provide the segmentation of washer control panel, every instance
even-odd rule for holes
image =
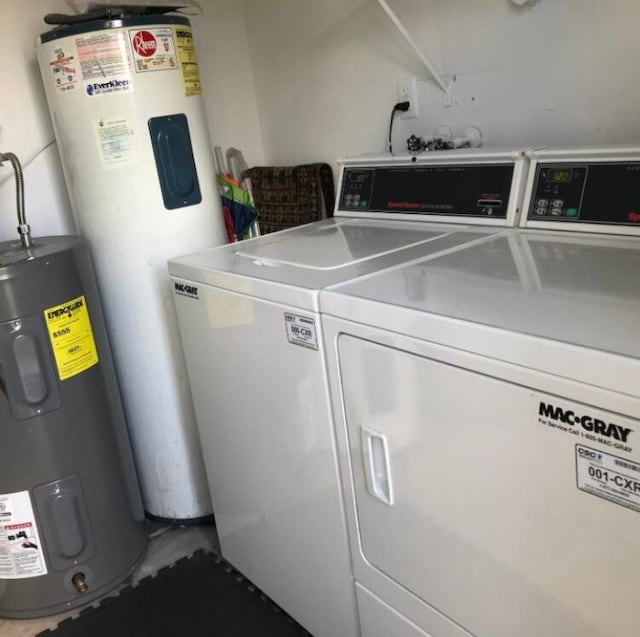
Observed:
[[[419,215],[441,215],[455,217],[474,217],[506,219],[514,176],[514,164],[481,164],[422,165],[361,167],[346,167],[343,173],[338,208],[346,212],[369,213],[389,213]]]
[[[533,221],[554,221],[617,225],[640,226],[640,162],[566,163],[568,164],[550,163],[537,164],[534,184],[528,210],[527,219]]]

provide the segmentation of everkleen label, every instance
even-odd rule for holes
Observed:
[[[85,86],[86,95],[91,96],[89,97],[116,93],[123,91],[127,91],[132,88],[132,84],[130,78],[112,78],[114,79],[96,82],[88,82]]]
[[[33,509],[28,491],[6,494],[0,494],[0,580],[7,579],[21,579],[47,575],[47,570]]]
[[[83,295],[57,306],[51,307],[44,310],[44,315],[59,375],[61,381],[68,379],[84,371],[98,363],[99,359],[94,339],[85,297]]]
[[[197,96],[201,95],[201,87],[198,67],[191,28],[181,26],[175,28],[175,45],[182,75],[183,83],[186,96]]]

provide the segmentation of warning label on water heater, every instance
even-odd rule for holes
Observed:
[[[55,58],[48,63],[51,71],[56,88],[61,92],[63,92],[75,89],[77,82],[77,68],[75,56],[62,48],[57,48],[55,51]]]
[[[105,95],[115,94],[133,91],[133,83],[131,77],[131,62],[126,33],[119,32],[99,32],[78,37],[75,41],[77,54],[77,58],[82,76],[86,96],[92,99]]]
[[[47,574],[47,570],[37,526],[28,490],[9,494],[0,494],[0,579],[21,579],[35,577]]]
[[[201,95],[201,87],[198,67],[192,33],[190,29],[186,27],[177,27],[175,30],[175,42],[181,69],[184,88],[186,97]]]
[[[78,37],[75,41],[78,59],[83,80],[107,81],[116,77],[129,76],[131,69],[131,65],[125,33],[120,32],[114,32],[103,31],[96,33],[92,33]]]
[[[44,309],[44,317],[47,326],[60,380],[63,381],[76,375],[90,368],[99,362],[85,297],[81,296],[60,305]]]

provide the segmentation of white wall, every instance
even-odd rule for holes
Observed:
[[[200,0],[205,12],[203,16],[194,16],[192,20],[212,144],[237,147],[243,150],[249,164],[263,163],[262,143],[256,106],[242,4],[234,0]],[[23,161],[54,138],[35,55],[35,39],[38,34],[48,29],[41,19],[45,14],[56,11],[68,13],[69,9],[64,0],[24,0],[20,2],[3,0],[0,30],[0,151],[13,151]],[[27,216],[35,236],[74,232],[74,226],[56,146],[52,145],[25,170]],[[7,162],[0,170],[0,241],[16,238],[15,191],[11,168]]]
[[[419,83],[421,118],[396,122],[395,148],[403,148],[410,133],[427,134],[440,124],[451,125],[456,133],[471,123],[482,128],[487,145],[502,146],[546,144],[594,144],[640,142],[640,83],[636,81],[640,57],[637,27],[640,22],[640,2],[625,0],[542,0],[534,7],[516,8],[510,0],[388,0],[420,48],[443,74],[455,74],[452,107],[444,108],[440,91],[431,79]],[[248,30],[267,162],[285,164],[320,160],[333,161],[336,157],[384,150],[390,109],[396,100],[396,79],[411,74],[426,80],[429,75],[375,0],[245,0]]]
[[[67,9],[63,0],[30,0],[22,2],[3,2],[0,24],[0,120],[0,150],[15,152],[22,162],[53,139],[53,134],[35,55],[35,37],[47,29],[41,18],[45,13]],[[56,148],[54,144],[46,150],[25,170],[27,219],[36,235],[61,234],[75,231]],[[10,165],[6,162],[0,170],[0,180],[5,180],[0,186],[0,241],[17,238],[16,225],[15,186]]]
[[[258,115],[250,56],[242,3],[237,0],[199,0],[205,12],[203,16],[193,17],[192,21],[202,82],[204,102],[207,112],[212,145],[219,145],[225,150],[230,147],[241,149],[249,165],[262,164],[264,160],[262,137]]]

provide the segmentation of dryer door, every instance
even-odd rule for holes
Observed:
[[[640,617],[636,611],[640,590],[640,497],[631,492],[640,486],[638,450],[628,451],[631,440],[640,444],[640,422],[502,380],[343,334],[337,340],[362,558],[370,568],[385,575],[477,637],[630,637],[640,635]],[[592,448],[607,468],[615,467],[632,486],[617,493],[614,483],[598,482],[596,461],[581,456]]]

